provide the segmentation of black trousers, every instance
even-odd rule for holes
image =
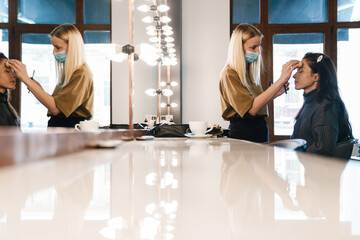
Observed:
[[[81,117],[69,117],[67,118],[61,113],[55,116],[50,116],[50,118],[48,122],[48,127],[61,127],[74,128],[74,126],[80,122],[85,120],[85,118]]]
[[[268,131],[268,127],[266,122],[265,117],[245,118],[237,117],[235,118],[231,118],[230,121],[229,129],[230,129],[229,133],[229,137],[239,139],[246,140],[254,142],[268,142],[269,140]]]

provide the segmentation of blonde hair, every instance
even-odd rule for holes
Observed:
[[[66,59],[65,63],[61,63],[57,62],[56,66],[59,84],[63,86],[67,85],[73,73],[81,67],[84,67],[83,75],[91,75],[91,71],[85,59],[84,41],[79,31],[74,25],[70,24],[62,24],[57,27],[50,33],[50,37],[56,37],[63,40],[68,44],[68,48],[66,54]]]
[[[253,26],[249,24],[239,24],[235,29],[232,34],[229,45],[228,52],[228,56],[227,61],[222,72],[223,73],[227,67],[229,67],[236,71],[240,78],[240,80],[243,85],[248,87],[247,76],[250,78],[250,81],[260,86],[260,69],[262,65],[261,48],[259,46],[259,59],[253,63],[249,64],[246,63],[244,53],[243,44],[248,40],[252,38],[257,36],[261,39],[263,38],[263,34],[259,30]]]

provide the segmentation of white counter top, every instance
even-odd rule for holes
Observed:
[[[50,159],[0,168],[0,239],[28,240],[123,239],[227,240],[236,239],[360,239],[360,162],[338,160],[240,141],[224,139],[157,139],[153,141],[139,141],[125,142],[117,150],[91,149]]]

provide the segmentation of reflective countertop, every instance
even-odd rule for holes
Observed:
[[[137,141],[125,142],[117,149],[91,149],[58,157],[0,168],[0,239],[26,239],[30,240],[69,239],[128,239],[187,240],[272,239],[360,239],[360,161],[347,161],[296,152],[291,150],[236,140],[224,139],[156,139],[152,141]]]

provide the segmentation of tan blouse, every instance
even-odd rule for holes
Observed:
[[[67,85],[63,87],[59,84],[56,86],[52,95],[54,97],[57,108],[67,117],[83,117],[88,120],[92,118],[93,112],[93,101],[94,97],[93,90],[93,80],[91,75],[83,75],[84,67],[81,67],[73,73]],[[48,111],[48,115],[52,115],[50,111]]]
[[[222,113],[223,120],[227,120],[237,114],[244,118],[245,114],[251,109],[253,102],[256,96],[260,95],[263,91],[262,86],[251,82],[248,78],[247,81],[249,88],[245,86],[241,83],[240,78],[236,71],[230,67],[227,67],[222,73],[219,85],[220,89]],[[258,111],[257,116],[268,116],[268,109],[266,105]]]

